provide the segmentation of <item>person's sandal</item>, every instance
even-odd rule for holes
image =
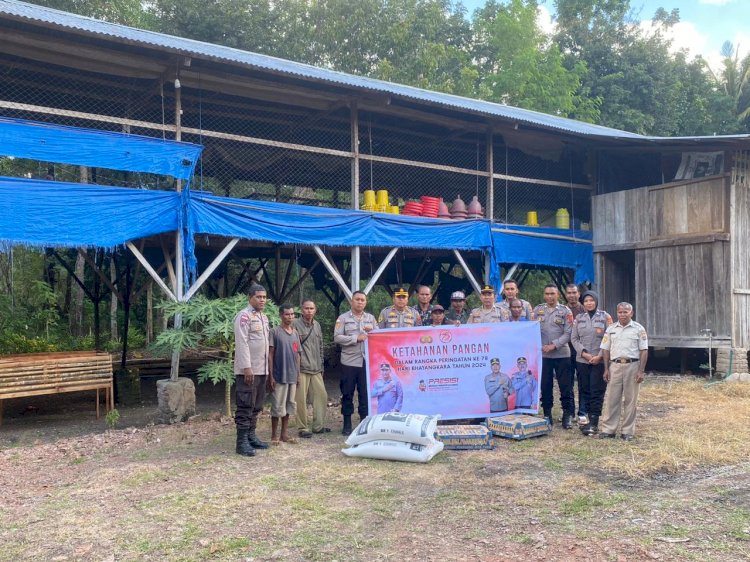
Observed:
[[[313,433],[309,431],[300,431],[299,433],[299,437],[301,438],[305,438],[307,439],[312,437]]]
[[[296,438],[290,437],[285,440],[282,439],[282,442],[289,444],[298,444],[299,442]]]
[[[324,427],[319,430],[314,430],[313,433],[318,434],[330,433],[331,431],[331,429],[327,427]]]

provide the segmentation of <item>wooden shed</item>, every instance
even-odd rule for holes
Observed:
[[[673,141],[659,146],[602,155],[606,161],[621,169],[633,166],[636,179],[627,173],[600,184],[592,201],[597,282],[605,308],[613,311],[619,301],[633,302],[636,318],[648,328],[651,345],[658,347],[708,348],[708,329],[712,332],[714,345],[745,349],[750,345],[750,261],[747,245],[750,241],[750,144],[745,140],[718,139],[688,144]],[[702,168],[679,174],[686,162],[700,154],[718,158],[716,167],[704,176]],[[660,175],[659,183],[647,181]],[[699,176],[669,180],[682,175]]]

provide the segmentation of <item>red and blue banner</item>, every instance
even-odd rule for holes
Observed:
[[[531,321],[453,326],[442,326],[378,330],[370,333],[366,341],[369,411],[371,415],[393,411],[422,414],[440,414],[443,419],[475,418],[520,413],[537,414],[540,391],[541,355],[541,339],[539,323]]]

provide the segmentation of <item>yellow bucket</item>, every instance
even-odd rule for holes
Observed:
[[[555,220],[556,228],[561,229],[570,229],[570,217],[567,209],[563,208],[559,208],[556,213]]]
[[[388,191],[386,190],[378,190],[377,192],[376,205],[381,206],[389,206],[388,195]]]
[[[363,200],[363,206],[367,206],[374,207],[376,203],[376,195],[374,190],[365,190]]]
[[[400,210],[398,205],[395,205],[390,207],[390,213],[392,214],[396,214],[396,215],[400,214]]]
[[[531,211],[527,212],[527,220],[526,225],[529,226],[535,226],[533,227],[539,226],[537,212],[535,211]]]

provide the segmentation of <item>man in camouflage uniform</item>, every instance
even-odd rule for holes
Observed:
[[[570,366],[570,350],[569,345],[572,328],[572,314],[568,307],[559,303],[559,291],[554,284],[548,284],[544,290],[545,303],[536,306],[533,311],[533,317],[541,324],[542,350],[542,372],[541,383],[542,405],[545,418],[552,424],[553,389],[555,377],[557,379],[563,413],[562,425],[564,429],[570,429],[575,411],[575,404]]]
[[[412,308],[407,305],[408,301],[408,293],[405,288],[401,287],[394,292],[392,305],[383,309],[378,318],[378,326],[381,328],[401,328],[419,326],[421,325],[421,319],[418,313]]]
[[[469,315],[468,324],[493,323],[508,321],[509,311],[502,310],[495,301],[495,292],[493,286],[485,285],[482,289],[480,295],[482,306],[473,309]]]
[[[446,314],[445,317],[449,324],[458,325],[467,323],[469,315],[469,312],[465,309],[466,297],[463,291],[454,291],[451,295],[451,304],[450,308]]]

